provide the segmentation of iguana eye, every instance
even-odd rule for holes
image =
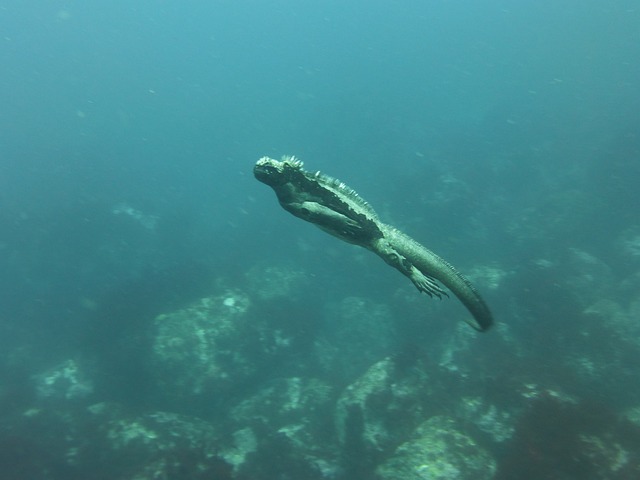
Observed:
[[[283,179],[282,171],[276,166],[268,164],[263,162],[261,163],[259,162],[254,168],[254,174],[257,179],[262,182],[272,186],[276,184],[282,183]]]

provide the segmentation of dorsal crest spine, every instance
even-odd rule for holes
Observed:
[[[342,196],[346,201],[350,201],[354,203],[363,210],[364,213],[373,218],[377,218],[377,214],[367,201],[366,201],[353,189],[340,180],[325,174],[320,171],[317,171],[313,174],[307,172],[307,176],[310,180],[318,182],[319,185],[332,191],[338,195]]]

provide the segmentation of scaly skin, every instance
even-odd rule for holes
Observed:
[[[395,250],[423,274],[434,278],[443,283],[462,302],[472,315],[474,320],[468,318],[467,323],[479,331],[487,330],[493,324],[493,318],[489,308],[471,282],[460,273],[450,264],[436,254],[417,242],[407,235],[393,227],[385,226],[383,230],[385,239],[394,246]],[[423,292],[422,287],[417,288]]]
[[[263,156],[253,169],[257,179],[273,188],[282,207],[294,215],[316,225],[323,230],[347,242],[367,248],[378,255],[388,264],[398,270],[412,281],[419,291],[440,298],[448,294],[437,284],[437,279],[451,290],[474,317],[466,322],[479,331],[487,330],[493,323],[492,315],[487,305],[472,284],[450,264],[399,230],[380,221],[375,212],[358,194],[343,183],[319,173],[313,174],[302,169],[302,162],[292,157],[284,157],[280,162]]]

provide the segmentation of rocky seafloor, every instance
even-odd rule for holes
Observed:
[[[517,479],[640,479],[640,386],[636,372],[640,361],[640,275],[636,270],[619,279],[610,266],[588,252],[568,248],[554,259],[535,258],[521,271],[506,271],[497,266],[472,268],[469,274],[496,307],[497,324],[489,333],[477,334],[459,319],[465,310],[451,310],[401,287],[386,299],[350,295],[325,301],[310,300],[306,292],[315,279],[306,272],[284,264],[257,264],[241,281],[215,280],[209,295],[157,316],[137,333],[135,343],[121,337],[112,348],[137,350],[132,364],[108,372],[87,352],[63,359],[0,387],[0,466],[6,479],[305,479],[450,480]],[[425,328],[407,319],[419,316],[426,307],[439,316],[453,317]],[[621,255],[638,262],[637,244],[627,237],[620,239]],[[9,370],[24,353],[17,349],[3,353],[4,370]]]

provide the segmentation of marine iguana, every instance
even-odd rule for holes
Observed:
[[[474,317],[466,321],[475,329],[481,331],[487,330],[493,323],[492,315],[487,305],[472,284],[449,263],[399,230],[380,221],[374,209],[353,190],[340,181],[318,172],[314,173],[303,170],[303,162],[293,157],[284,156],[281,161],[265,157],[259,159],[254,168],[254,174],[257,179],[273,188],[281,206],[290,213],[317,226],[328,233],[350,243],[369,249],[410,279],[420,292],[440,298],[449,295],[438,284],[438,280],[454,293]]]

